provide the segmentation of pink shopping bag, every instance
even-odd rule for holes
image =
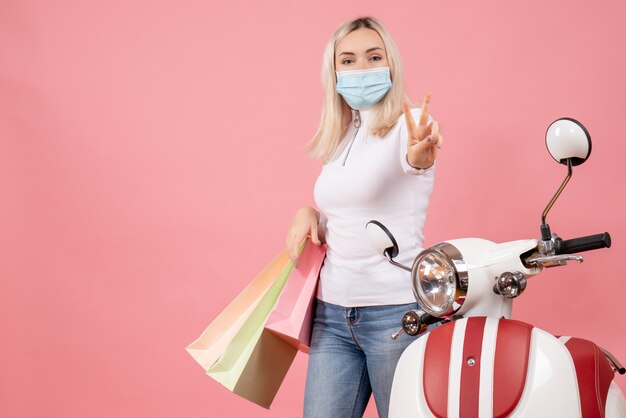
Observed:
[[[326,245],[317,245],[307,241],[306,245],[298,260],[298,267],[293,269],[273,310],[264,328],[270,331],[301,351],[305,353],[309,352],[312,323],[314,312],[314,304],[319,273],[326,253]]]

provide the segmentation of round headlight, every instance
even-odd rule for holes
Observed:
[[[423,310],[431,315],[439,317],[449,316],[456,312],[462,305],[467,289],[467,276],[465,266],[458,250],[450,244],[442,243],[421,252],[416,259],[413,265],[412,271],[413,289],[415,296]]]

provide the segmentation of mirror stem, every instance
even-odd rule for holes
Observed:
[[[384,254],[389,262],[393,265],[401,268],[407,271],[412,272],[412,269],[394,261],[388,251],[385,251]]]
[[[572,176],[572,161],[569,157],[566,161],[567,161],[568,173],[561,185],[544,210],[542,214],[542,226],[541,224],[542,238],[544,240],[550,240],[551,238],[550,228],[546,223],[546,219],[547,215],[569,181]]]

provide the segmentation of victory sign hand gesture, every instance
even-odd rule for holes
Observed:
[[[433,165],[439,149],[443,143],[443,139],[439,131],[438,123],[434,122],[428,124],[430,108],[431,93],[428,93],[424,99],[418,124],[416,124],[410,109],[408,102],[404,101],[402,104],[405,117],[408,135],[407,154],[407,160],[410,165],[416,168],[424,169]]]

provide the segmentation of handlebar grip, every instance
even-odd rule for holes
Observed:
[[[593,250],[603,248],[610,248],[611,244],[611,238],[609,232],[604,232],[606,233],[592,235],[583,237],[566,240],[562,240],[561,244],[556,248],[556,254],[570,254]]]

